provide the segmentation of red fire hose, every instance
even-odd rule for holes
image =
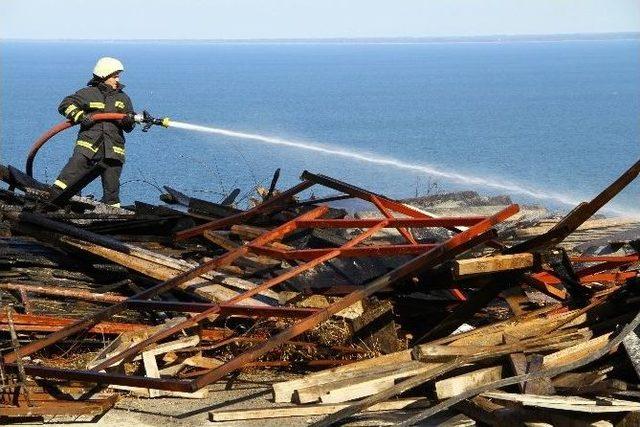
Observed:
[[[28,155],[26,163],[26,172],[28,176],[33,177],[33,163],[38,150],[51,138],[60,132],[75,125],[75,124],[68,120],[54,126],[38,138],[32,146]],[[127,114],[119,113],[96,113],[92,115],[93,120],[97,121],[120,120],[124,118]]]

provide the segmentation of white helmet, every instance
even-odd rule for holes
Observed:
[[[103,57],[98,60],[94,68],[93,73],[96,76],[103,79],[107,77],[116,72],[119,72],[124,70],[123,64],[118,60],[114,58],[110,57]]]

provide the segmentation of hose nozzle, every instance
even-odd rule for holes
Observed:
[[[149,112],[143,109],[143,113],[134,115],[134,120],[138,123],[144,124],[142,131],[146,132],[154,125],[159,125],[165,127],[169,127],[170,121],[168,117],[162,118],[156,118],[152,116]]]

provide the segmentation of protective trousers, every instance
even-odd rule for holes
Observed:
[[[106,204],[119,207],[120,205],[119,193],[120,185],[120,177],[122,170],[122,163],[114,159],[101,159],[105,169],[101,175],[103,194],[101,201]],[[53,186],[63,190],[89,172],[96,163],[96,159],[92,159],[88,158],[76,150],[74,150],[73,154],[60,173]]]

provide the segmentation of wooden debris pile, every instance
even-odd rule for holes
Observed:
[[[480,215],[442,216],[326,176],[303,172],[300,184],[283,191],[276,190],[277,174],[269,188],[258,192],[260,199],[247,211],[232,205],[239,192],[235,191],[219,203],[194,198],[168,187],[159,206],[138,202],[128,209],[113,208],[70,193],[49,198],[48,188],[14,168],[0,166],[0,177],[10,188],[0,191],[0,303],[0,364],[3,389],[0,418],[11,421],[30,416],[99,416],[115,404],[118,396],[211,398],[210,386],[243,373],[278,372],[290,379],[272,382],[273,399],[252,410],[222,408],[210,413],[213,422],[288,417],[290,423],[312,417],[316,425],[344,424],[360,417],[369,422],[411,425],[443,414],[463,423],[479,422],[494,425],[531,423],[629,422],[640,409],[638,378],[640,371],[640,295],[637,290],[639,255],[634,221],[589,219],[638,175],[640,161],[591,201],[580,204],[564,218],[523,228],[525,220],[508,198],[491,198],[492,206]],[[351,214],[330,204],[342,199],[358,199],[376,208],[377,214]],[[315,185],[326,188],[338,195],[303,200],[301,194]],[[611,226],[619,228],[608,234],[602,230]]]

